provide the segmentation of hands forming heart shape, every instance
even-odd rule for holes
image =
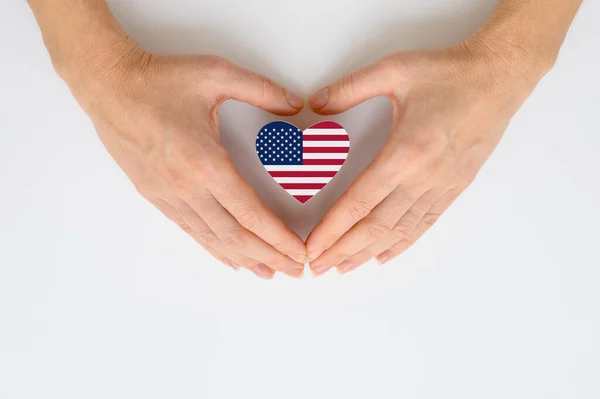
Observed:
[[[123,51],[129,55],[100,80],[96,74],[73,85],[75,95],[91,117],[104,144],[141,194],[222,262],[236,269],[244,266],[263,278],[271,278],[277,271],[301,278],[306,261],[317,276],[335,266],[343,274],[375,257],[382,263],[396,257],[424,233],[473,179],[498,142],[510,119],[535,85],[536,78],[523,83],[520,68],[497,69],[474,43],[450,49],[396,53],[337,82],[311,97],[309,103],[316,112],[327,115],[343,112],[372,97],[387,95],[394,105],[394,123],[388,141],[374,161],[355,181],[316,227],[305,243],[268,209],[238,172],[220,142],[217,109],[228,98],[244,101],[279,115],[291,115],[302,109],[303,101],[267,79],[212,56],[151,56],[135,46]],[[343,128],[326,123],[309,128],[303,133],[285,122],[274,122],[261,131],[257,139],[257,150],[265,167],[281,186],[301,202],[307,201],[332,178],[342,165],[349,149],[348,137]],[[322,127],[335,127],[332,134]]]
[[[304,242],[267,208],[239,173],[220,141],[217,110],[224,101],[234,98],[278,115],[296,115],[304,106],[304,100],[267,79],[215,56],[169,56],[152,54],[140,48],[124,34],[102,1],[94,7],[80,5],[81,15],[67,15],[60,26],[46,23],[51,11],[38,3],[31,3],[41,24],[55,67],[85,111],[89,114],[105,147],[143,196],[217,258],[234,269],[243,267],[266,279],[278,272],[301,278],[306,261],[316,276],[334,267],[345,274],[375,257],[382,263],[393,259],[414,243],[470,184],[499,141],[510,120],[545,73],[551,69],[577,4],[566,0],[556,0],[556,6],[522,7],[502,2],[487,25],[465,42],[448,48],[394,53],[318,91],[307,101],[315,112],[322,115],[339,114],[373,97],[387,96],[394,106],[393,123],[389,139],[375,160],[348,188]],[[274,122],[258,134],[257,149],[262,163],[281,186],[302,203],[308,200],[338,172],[349,150],[348,136],[340,126],[327,123],[310,127],[304,133],[284,122]],[[528,27],[533,16],[539,16],[539,26],[558,19],[543,16],[556,10],[566,18],[542,31],[548,35],[547,46],[540,46],[529,32],[515,29],[515,18],[524,18]],[[83,34],[72,34],[83,26],[94,26]]]

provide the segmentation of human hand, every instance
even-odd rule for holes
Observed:
[[[272,278],[277,270],[294,277],[302,277],[305,248],[301,239],[284,225],[260,200],[254,191],[240,175],[220,142],[217,109],[227,99],[240,100],[280,115],[296,114],[303,106],[303,100],[261,76],[238,67],[221,58],[213,56],[162,56],[147,53],[126,38],[96,51],[93,57],[72,63],[61,62],[60,72],[81,105],[91,118],[104,145],[141,194],[218,259],[236,269],[243,266],[262,278]]]
[[[492,46],[483,38],[475,37],[461,45],[446,49],[395,53],[357,72],[351,74],[312,96],[308,102],[316,112],[326,115],[340,113],[372,97],[387,95],[394,105],[393,125],[388,141],[377,157],[340,198],[307,239],[307,249],[313,273],[319,276],[334,266],[342,274],[353,270],[375,256],[381,264],[401,254],[428,229],[472,181],[499,141],[509,122],[552,62],[525,52],[517,46]]]

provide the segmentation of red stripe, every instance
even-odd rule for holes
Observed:
[[[308,129],[343,129],[343,127],[336,123],[331,121],[323,121],[309,127]]]
[[[303,204],[305,203],[313,197],[311,196],[294,196],[295,200],[296,199]]]
[[[335,171],[272,171],[268,173],[273,177],[334,177],[337,172]]]
[[[323,183],[280,183],[280,186],[284,188],[285,189],[322,189],[327,184]]]
[[[348,153],[349,151],[349,147],[304,147],[303,150],[304,153]]]
[[[303,138],[304,141],[349,141],[349,136],[347,135],[304,135]]]
[[[303,160],[303,165],[343,165],[345,161],[345,159],[307,159]]]

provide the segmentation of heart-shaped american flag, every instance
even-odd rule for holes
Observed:
[[[342,126],[334,122],[328,121],[320,122],[311,126],[303,132],[292,124],[282,121],[275,121],[264,126],[258,134],[256,142],[256,151],[264,167],[280,186],[301,203],[306,203],[333,179],[344,163],[349,153],[349,136]]]

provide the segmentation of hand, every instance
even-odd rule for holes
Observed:
[[[104,52],[72,66],[67,73],[62,62],[61,72],[81,105],[91,118],[104,145],[141,194],[218,259],[236,269],[243,266],[263,278],[272,278],[277,270],[294,277],[302,277],[305,248],[301,239],[291,231],[268,209],[238,172],[220,142],[217,109],[222,102],[231,98],[246,102],[280,115],[296,114],[303,106],[303,100],[264,78],[214,56],[160,56],[145,52],[126,38],[110,47],[110,54]]]
[[[520,49],[505,47],[505,53],[479,38],[475,38],[456,47],[438,50],[395,53],[347,77],[313,95],[308,102],[315,111],[324,115],[340,113],[372,97],[387,95],[394,105],[393,126],[388,141],[374,161],[357,179],[335,204],[307,239],[307,249],[313,274],[320,275],[335,266],[341,274],[352,270],[374,257],[381,263],[391,260],[409,247],[429,228],[472,181],[499,141],[509,122],[551,63],[538,67],[535,60]]]

